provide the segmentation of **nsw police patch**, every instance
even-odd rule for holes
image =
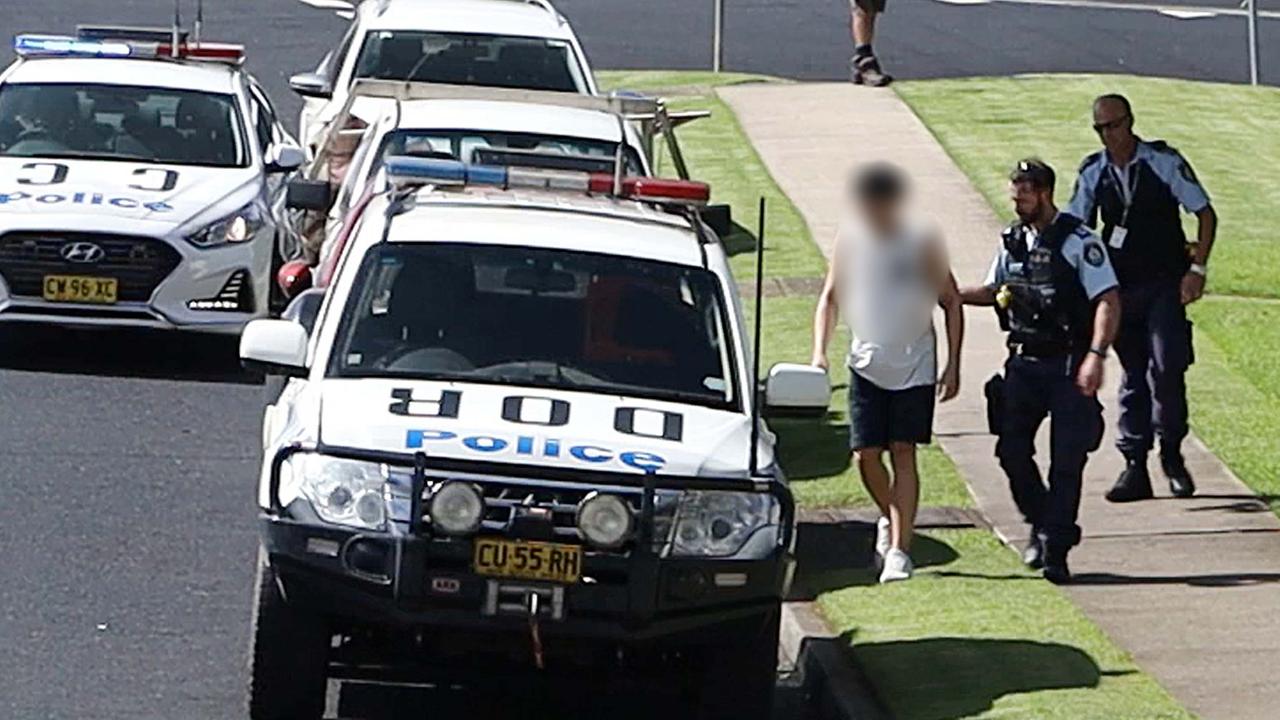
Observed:
[[[1083,258],[1090,266],[1097,267],[1101,267],[1105,259],[1105,250],[1097,243],[1091,242],[1084,245]]]

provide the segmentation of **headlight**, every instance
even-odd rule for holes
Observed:
[[[634,520],[630,508],[625,501],[616,496],[593,493],[583,500],[578,509],[577,516],[577,525],[583,537],[591,544],[606,549],[616,548],[622,545],[631,534]]]
[[[777,542],[777,531],[780,520],[780,509],[774,496],[763,493],[716,491],[691,491],[683,494],[677,512],[673,536],[673,555],[689,557],[726,557],[737,556],[747,549],[742,559],[762,557],[773,550]]]
[[[297,483],[302,496],[306,498],[324,522],[373,530],[384,530],[387,517],[386,473],[384,466],[374,463],[339,459],[317,454],[308,453],[291,456],[282,467],[282,473],[288,473],[288,480]]]
[[[236,212],[209,225],[188,236],[187,240],[198,247],[207,248],[230,243],[238,243],[251,240],[264,223],[263,216],[255,203],[250,203]]]
[[[484,501],[480,492],[473,484],[459,481],[451,481],[443,484],[432,495],[429,502],[428,513],[433,527],[445,535],[458,536],[469,535],[478,530],[482,522],[484,513]]]

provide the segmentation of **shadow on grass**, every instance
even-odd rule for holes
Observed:
[[[872,524],[860,522],[820,523],[803,523],[798,524],[796,549],[798,565],[789,600],[813,600],[823,593],[849,587],[877,584],[878,576],[872,563],[875,529]],[[911,556],[917,569],[950,564],[958,558],[956,551],[946,544],[924,535],[917,535],[912,545]]]
[[[770,425],[778,437],[779,460],[791,482],[826,478],[844,473],[850,467],[849,428],[848,423],[834,424],[829,420],[834,415],[829,413],[827,419],[820,420],[814,419],[780,418],[770,419]]]
[[[1103,673],[1091,657],[1079,649],[1068,645],[1020,640],[941,637],[908,641],[854,643],[852,650],[859,664],[886,704],[900,720],[947,720],[980,714],[991,710],[995,702],[1006,695],[1032,692],[1096,687]]]

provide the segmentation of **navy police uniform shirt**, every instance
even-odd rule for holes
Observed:
[[[1210,205],[1209,198],[1188,162],[1178,151],[1161,141],[1146,141],[1139,139],[1133,159],[1123,169],[1113,164],[1105,149],[1086,157],[1080,168],[1073,195],[1066,212],[1095,227],[1100,214],[1103,226],[1102,235],[1121,284],[1175,280],[1185,275],[1189,265],[1179,207],[1196,214]]]
[[[1092,302],[1106,292],[1118,286],[1117,278],[1110,260],[1098,236],[1083,225],[1079,225],[1072,234],[1063,241],[1060,250],[1064,259],[1075,271],[1087,298]],[[1011,273],[1010,265],[1016,261],[1002,246],[988,272],[984,284],[995,291],[1006,283]],[[1033,247],[1038,238],[1038,233],[1029,226],[1026,237],[1029,250]]]

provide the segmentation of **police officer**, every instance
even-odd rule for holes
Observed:
[[[1032,159],[1019,162],[1010,176],[1011,195],[1019,220],[1002,232],[1001,245],[984,284],[960,291],[965,304],[996,306],[1009,346],[1002,393],[998,393],[992,422],[999,437],[995,451],[1010,482],[1013,498],[1033,531],[1024,559],[1030,566],[1043,568],[1044,578],[1059,584],[1071,580],[1066,555],[1081,540],[1077,519],[1086,455],[1100,443],[1102,427],[1101,408],[1095,395],[1102,382],[1104,361],[1118,325],[1120,300],[1116,278],[1101,241],[1078,218],[1059,212],[1053,201],[1056,173],[1045,163]],[[1047,489],[1034,458],[1036,433],[1046,416],[1051,416],[1050,466]]]
[[[1068,211],[1093,225],[1100,210],[1103,227],[1102,234],[1121,285],[1123,314],[1115,348],[1125,373],[1119,393],[1120,415],[1117,446],[1126,458],[1126,467],[1106,496],[1112,503],[1140,500],[1154,496],[1146,462],[1155,435],[1159,434],[1161,465],[1175,497],[1190,497],[1196,489],[1185,465],[1180,446],[1188,430],[1185,373],[1193,358],[1190,324],[1184,306],[1199,299],[1204,289],[1207,262],[1214,242],[1217,220],[1208,196],[1184,157],[1162,141],[1144,141],[1133,134],[1133,114],[1128,100],[1120,95],[1103,95],[1093,105],[1094,127],[1105,148],[1084,159]],[[1189,258],[1178,206],[1198,217],[1198,240]]]

